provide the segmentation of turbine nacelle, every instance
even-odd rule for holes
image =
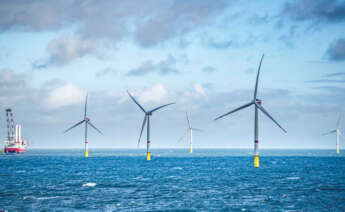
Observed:
[[[262,104],[262,100],[261,99],[257,99],[255,100],[256,104],[261,105]]]

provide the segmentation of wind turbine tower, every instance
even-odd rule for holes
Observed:
[[[341,114],[339,114],[339,117],[337,122],[336,129],[332,130],[329,132],[322,134],[324,135],[333,134],[331,133],[336,133],[336,153],[339,154],[340,152],[340,145],[339,147],[340,143],[339,145],[340,136],[342,136],[342,134],[339,128],[341,118]]]
[[[190,134],[190,141],[189,146],[190,146],[189,150],[190,148],[190,153],[193,153],[193,131],[199,131],[201,132],[202,130],[195,128],[193,128],[190,122],[187,111],[186,113],[186,117],[188,125],[188,129],[187,129],[185,134],[179,139],[179,141],[183,139],[185,136],[188,130]]]
[[[150,143],[150,116],[152,116],[153,112],[154,112],[160,109],[169,105],[175,104],[176,103],[171,103],[160,106],[153,109],[149,111],[146,111],[138,102],[129,92],[127,89],[127,92],[130,97],[134,102],[145,114],[141,130],[140,135],[138,141],[138,148],[139,146],[141,137],[145,126],[147,121],[147,161],[149,161],[151,160]]]
[[[83,123],[85,123],[85,157],[88,157],[88,125],[89,125],[93,128],[98,132],[103,135],[103,133],[92,124],[90,120],[87,116],[87,103],[88,95],[86,95],[85,105],[84,112],[84,119],[79,122],[66,130],[63,132],[65,133],[74,128]]]
[[[263,61],[264,55],[262,55],[258,69],[256,80],[255,88],[254,92],[254,96],[252,101],[246,104],[227,113],[216,118],[215,120],[217,120],[226,116],[230,114],[238,111],[248,107],[252,105],[254,105],[254,156],[254,167],[259,167],[259,151],[258,126],[258,113],[259,109],[262,112],[269,118],[280,128],[286,133],[286,131],[278,122],[274,120],[272,116],[263,108],[262,104],[262,100],[258,99],[257,98],[258,83],[262,61]]]

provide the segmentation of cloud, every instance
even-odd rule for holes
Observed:
[[[203,87],[200,83],[195,83],[194,86],[195,91],[199,94],[203,96],[206,96],[206,94]]]
[[[160,63],[154,64],[152,60],[144,61],[139,67],[129,70],[126,75],[127,76],[143,76],[147,75],[151,73],[156,73],[160,75],[179,74],[180,72],[176,67],[176,62],[177,64],[176,58],[171,55],[168,55],[166,59],[159,62]]]
[[[229,4],[229,1],[221,0],[216,1],[210,0],[191,0],[187,1],[171,0],[160,2],[149,0],[144,3],[136,0],[120,1],[121,0],[110,1],[106,0],[92,1],[68,0],[61,2],[55,2],[40,0],[23,1],[17,0],[4,0],[1,2],[0,15],[0,31],[10,30],[25,31],[47,31],[58,30],[62,28],[75,27],[77,36],[87,40],[93,40],[93,42],[100,40],[107,41],[108,43],[115,44],[124,39],[132,39],[138,44],[143,47],[152,47],[177,37],[181,38],[188,33],[208,24],[211,20],[224,12]],[[77,51],[78,56],[82,52],[88,51],[90,44],[84,42],[76,44],[82,49],[81,52]],[[66,58],[59,54],[53,51],[57,57],[64,61],[68,61],[76,58],[73,53]],[[69,40],[64,40],[63,43],[70,43],[75,41]],[[64,49],[68,48],[62,44]]]
[[[207,73],[211,73],[216,71],[216,68],[212,66],[206,66],[202,68],[202,71]]]
[[[295,0],[285,4],[281,14],[283,16],[287,15],[289,17],[293,20],[298,21],[311,21],[315,23],[325,22],[330,23],[337,23],[345,20],[345,5],[344,1],[332,0]]]
[[[328,74],[321,77],[324,79],[315,80],[311,80],[305,82],[312,83],[344,83],[345,81],[345,73],[341,72],[337,72],[337,73]],[[337,77],[336,78],[336,79],[333,78]]]
[[[73,84],[71,83],[67,83],[67,84],[57,87],[50,91],[45,101],[45,106],[50,109],[54,109],[66,106],[68,106],[81,103],[85,100],[85,97],[86,93],[82,90]]]
[[[97,72],[95,76],[98,78],[99,78],[111,75],[116,75],[117,73],[117,71],[112,69],[108,67],[108,68],[105,69],[98,72]]]
[[[147,20],[139,24],[135,35],[136,39],[141,46],[146,47],[152,46],[174,37],[184,35],[200,26],[207,24],[208,19],[219,15],[226,7],[225,1],[205,1],[191,0],[189,1],[176,1],[164,2],[164,5],[155,5],[155,9],[148,18]]]
[[[345,59],[345,39],[341,38],[342,39],[338,39],[331,43],[326,53],[327,56],[329,60],[334,61],[344,61]]]
[[[48,62],[49,60],[49,64],[56,65],[61,65],[69,63],[74,60],[89,54],[96,52],[97,45],[94,41],[85,39],[77,36],[62,36],[50,42],[47,48],[48,51],[50,56]]]
[[[336,72],[338,73],[335,73],[324,75],[324,77],[331,77],[340,76],[344,76],[345,78],[345,73],[341,72]]]
[[[138,99],[139,101],[144,103],[151,102],[158,102],[165,98],[167,94],[168,93],[166,89],[161,83],[155,85],[149,89],[144,91],[139,95]]]
[[[25,102],[29,101],[30,97],[36,93],[32,91],[34,90],[33,89],[29,87],[26,81],[27,80],[29,79],[27,75],[21,74],[19,74],[10,69],[0,69],[0,104],[4,106],[10,106],[14,104],[21,102],[19,101]],[[31,95],[28,95],[29,92]]]
[[[31,1],[9,0],[1,0],[0,15],[0,31],[9,30],[39,31],[48,30],[55,30],[60,28],[66,24],[73,19],[72,15],[74,6],[74,1],[70,0],[58,2],[49,2],[42,0]]]

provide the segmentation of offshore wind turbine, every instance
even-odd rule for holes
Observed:
[[[66,130],[63,132],[65,133],[74,128],[83,123],[85,123],[85,157],[88,157],[88,139],[87,141],[88,125],[89,125],[93,128],[98,132],[103,135],[103,133],[92,124],[90,120],[87,116],[87,103],[88,95],[86,95],[85,105],[84,112],[84,119],[79,122]]]
[[[151,160],[150,143],[150,116],[152,116],[152,113],[160,109],[169,105],[175,104],[176,103],[171,103],[160,106],[153,109],[149,111],[146,111],[138,102],[129,92],[127,89],[127,92],[130,97],[134,102],[145,114],[141,130],[140,135],[138,141],[138,148],[139,146],[141,137],[145,126],[147,121],[147,161],[149,161]]]
[[[254,124],[254,167],[259,167],[259,152],[258,145],[259,141],[258,136],[258,109],[262,112],[269,118],[280,128],[286,133],[287,131],[276,121],[273,118],[263,107],[262,104],[262,100],[258,99],[257,98],[258,83],[259,79],[260,72],[261,66],[264,56],[264,54],[263,54],[260,61],[257,74],[255,87],[253,99],[252,101],[227,113],[216,118],[215,120],[217,120],[226,116],[232,113],[236,112],[240,110],[248,107],[252,105],[254,105],[254,113],[255,117]]]
[[[339,139],[341,135],[342,137],[342,134],[339,128],[341,117],[340,113],[339,116],[337,123],[336,128],[337,129],[335,129],[323,134],[324,135],[333,134],[331,133],[336,133],[336,153],[339,154],[340,152],[339,143]]]
[[[194,152],[193,151],[192,144],[193,143],[192,140],[193,130],[196,131],[202,131],[202,130],[195,128],[193,128],[190,122],[187,111],[186,113],[186,117],[188,124],[188,130],[187,128],[186,132],[189,131],[190,133],[190,153]],[[186,133],[179,139],[179,141],[183,139],[185,137]]]

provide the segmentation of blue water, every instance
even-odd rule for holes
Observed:
[[[152,149],[152,161],[146,162],[144,150],[90,150],[90,158],[83,158],[83,150],[30,150],[24,155],[0,155],[0,210],[17,211],[196,211],[345,211],[345,154],[336,155],[334,150],[261,150],[260,168],[253,168],[252,150],[197,150],[191,155],[185,150],[162,150]]]

